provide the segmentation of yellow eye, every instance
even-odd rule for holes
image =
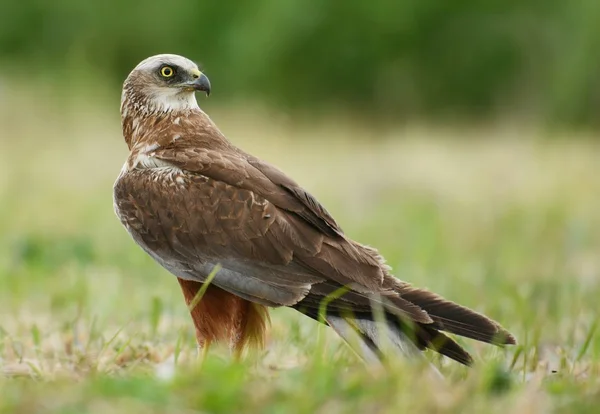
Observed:
[[[165,66],[161,68],[160,73],[163,77],[168,78],[173,76],[175,72],[174,71],[170,66]]]

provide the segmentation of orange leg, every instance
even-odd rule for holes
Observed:
[[[262,347],[264,345],[268,316],[267,309],[263,306],[252,303],[223,290],[214,285],[209,285],[201,299],[190,312],[196,331],[196,336],[199,347],[206,349],[214,342],[226,343],[238,357],[246,346]],[[178,278],[188,308],[202,286],[202,283]]]

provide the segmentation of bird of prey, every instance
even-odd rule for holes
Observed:
[[[136,243],[155,260],[177,278],[191,313],[199,346],[206,347],[215,342],[225,343],[234,351],[263,346],[269,321],[268,308],[289,307],[329,326],[348,342],[358,338],[357,349],[365,359],[383,357],[384,341],[405,355],[421,354],[420,350],[431,349],[465,365],[473,363],[470,354],[444,332],[499,345],[516,343],[514,337],[497,323],[485,316],[394,277],[378,251],[349,238],[320,202],[278,168],[243,151],[228,140],[196,102],[195,91],[210,92],[211,86],[208,79],[191,60],[177,55],[163,54],[147,58],[134,68],[123,84],[121,110],[123,136],[131,152],[114,185],[114,206],[117,216]],[[193,299],[204,286],[202,299],[196,304]]]

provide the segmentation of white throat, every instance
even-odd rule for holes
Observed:
[[[176,91],[179,93],[165,93],[164,89],[159,93],[151,95],[148,104],[154,107],[155,111],[174,112],[185,110],[199,109],[195,94],[194,92],[182,91]],[[168,92],[172,92],[170,89]]]
[[[174,112],[199,109],[195,93],[190,91],[184,91],[173,88],[163,88],[158,87],[154,88],[147,88],[142,96],[131,96],[127,87],[123,91],[121,103],[122,115],[126,116],[127,109],[124,104],[128,102],[133,105],[133,109],[142,113],[170,112]]]

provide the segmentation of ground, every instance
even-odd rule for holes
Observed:
[[[427,354],[447,378],[441,383],[400,358],[385,369],[365,366],[331,331],[289,310],[274,310],[268,349],[236,362],[225,349],[214,349],[202,360],[198,358],[191,324],[176,281],[138,248],[121,227],[112,210],[112,185],[127,154],[119,132],[118,107],[63,98],[57,105],[47,97],[21,94],[1,104],[2,144],[0,172],[0,413],[31,412],[61,413],[236,412],[294,413],[393,412],[484,413],[591,412],[600,401],[600,337],[597,332],[600,290],[600,186],[598,175],[600,146],[585,137],[500,124],[483,127],[394,127],[372,130],[359,121],[341,118],[324,122],[293,123],[288,118],[241,108],[211,108],[211,115],[230,138],[245,149],[281,167],[318,197],[350,236],[379,249],[399,277],[490,315],[515,334],[520,345],[502,349],[470,341],[460,341],[475,356],[476,364],[471,370]]]

